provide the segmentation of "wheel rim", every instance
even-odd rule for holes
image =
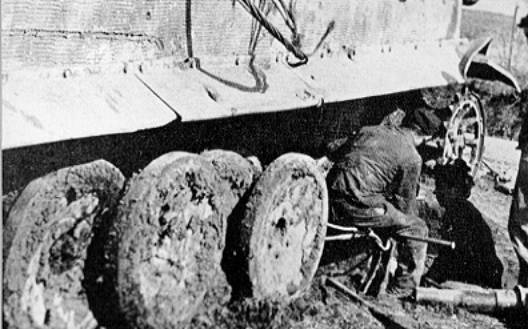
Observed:
[[[460,158],[465,161],[471,169],[471,176],[475,175],[483,153],[485,130],[485,119],[482,106],[477,96],[473,94],[468,94],[453,106],[453,113],[447,127],[447,132],[445,136],[444,144],[443,159],[444,163],[448,163]]]

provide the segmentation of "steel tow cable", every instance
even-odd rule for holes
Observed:
[[[299,60],[299,62],[293,63],[288,62],[289,65],[294,67],[308,63],[308,57],[300,48],[296,46],[289,40],[274,26],[269,21],[262,11],[249,0],[238,0],[242,7],[256,19],[273,37],[283,44],[286,49],[295,55]],[[291,15],[286,15],[284,8],[277,7],[279,12],[285,19],[286,23],[290,28],[295,27],[294,21],[289,16]]]

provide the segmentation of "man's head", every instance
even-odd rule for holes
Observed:
[[[424,107],[418,107],[408,112],[402,122],[401,127],[408,129],[412,132],[415,144],[417,146],[421,144],[428,139],[433,136],[437,135],[443,126],[441,119],[435,115],[434,110],[428,109]]]
[[[528,15],[526,15],[526,16],[522,18],[518,26],[519,28],[523,29],[525,35],[528,39]]]
[[[470,174],[471,170],[464,160],[460,159],[456,159],[455,162],[444,165],[436,165],[434,175],[436,188],[435,193],[440,204],[445,204],[450,201],[455,200],[464,200],[469,198],[471,194],[471,190],[474,185],[473,177]]]

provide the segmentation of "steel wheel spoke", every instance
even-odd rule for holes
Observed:
[[[481,147],[484,136],[484,115],[478,98],[472,94],[463,95],[459,103],[453,105],[453,114],[449,122],[445,139],[444,151],[443,153],[445,162],[449,162],[455,159],[463,159],[472,169],[472,175],[474,175],[477,165],[481,158],[482,154],[482,149]]]

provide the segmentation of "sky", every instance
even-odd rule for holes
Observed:
[[[514,10],[516,5],[519,5],[518,19],[524,15],[528,14],[528,0],[480,0],[477,4],[464,8],[475,10],[480,10],[489,11],[506,15],[513,16]]]

